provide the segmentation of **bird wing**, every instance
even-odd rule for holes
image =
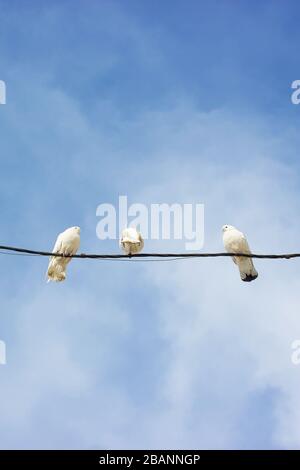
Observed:
[[[245,236],[243,235],[240,239],[239,244],[241,251],[241,253],[250,254],[251,254],[251,251],[247,240]]]
[[[130,229],[125,229],[122,233],[121,241],[122,243],[126,242],[133,243],[140,243],[139,234],[137,231],[129,230]]]
[[[140,232],[138,232],[138,237],[140,244],[141,250],[143,249],[144,245],[144,240]]]
[[[52,253],[60,253],[60,252],[62,248],[62,234],[59,234],[55,243],[54,247],[52,251]]]

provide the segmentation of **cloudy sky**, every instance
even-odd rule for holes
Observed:
[[[291,103],[291,83],[299,78],[299,3],[291,0],[242,1],[148,0],[41,1],[20,2],[0,0],[0,79],[7,83],[7,104],[0,106],[0,172],[1,244],[51,250],[58,232],[77,224],[82,229],[81,248],[83,252],[119,252],[117,241],[100,241],[96,235],[96,207],[103,202],[117,205],[119,195],[127,195],[129,203],[203,203],[205,207],[205,251],[222,251],[221,226],[226,223],[235,225],[247,234],[252,249],[262,253],[300,251],[299,107]],[[0,448],[38,448],[103,449],[164,448],[273,449],[300,448],[300,367],[291,362],[292,342],[300,338],[300,261],[256,261],[259,277],[254,283],[241,283],[236,267],[226,258],[151,263],[73,260],[65,284],[45,284],[46,258],[0,255],[0,339],[6,343],[7,365],[0,365]],[[184,241],[148,241],[144,250],[184,250]]]

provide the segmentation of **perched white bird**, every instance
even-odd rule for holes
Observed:
[[[63,232],[58,235],[55,245],[53,249],[52,253],[59,253],[65,255],[75,255],[79,247],[80,243],[80,227],[72,227],[67,229]],[[54,257],[54,256],[50,258],[48,269],[47,271],[48,281],[55,281],[57,282],[64,281],[66,277],[66,268],[68,264],[72,258],[68,257]]]
[[[252,254],[250,249],[245,235],[234,227],[230,225],[225,225],[222,227],[223,235],[223,240],[224,246],[227,252],[232,253],[239,253]],[[252,259],[253,258],[233,256],[232,258],[234,262],[238,266],[240,274],[242,281],[249,282],[254,280],[259,276],[255,268]]]
[[[122,231],[120,242],[120,246],[127,255],[136,254],[140,252],[143,249],[144,245],[144,241],[140,232],[139,232],[134,228],[127,228]]]

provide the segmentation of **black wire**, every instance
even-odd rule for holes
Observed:
[[[40,251],[16,247],[6,246],[0,246],[0,250],[7,252],[1,254],[19,254],[45,256],[85,259],[101,259],[114,260],[119,259],[121,260],[143,258],[167,258],[171,259],[195,258],[218,257],[228,257],[237,256],[249,258],[268,259],[288,259],[300,257],[300,253],[276,254],[260,254],[238,253],[226,253],[222,252],[212,253],[141,253],[133,255],[111,254],[86,254],[84,253],[72,255],[66,255],[59,253],[55,253],[44,251]]]
[[[175,258],[153,259],[132,259],[128,257],[124,258],[126,259],[112,258],[103,258],[102,261],[113,261],[126,262],[130,260],[132,262],[167,262],[179,260],[184,259],[188,259],[186,258],[179,257]],[[40,256],[37,254],[21,253],[19,253],[0,251],[0,255],[20,256],[31,257],[36,257]]]
[[[4,255],[17,256],[37,257],[40,255],[25,253],[18,253],[10,252],[0,251],[0,254]]]
[[[180,257],[172,258],[152,259],[148,258],[134,259],[134,256],[131,257],[127,256],[125,256],[127,257],[122,259],[118,258],[101,258],[102,261],[119,261],[124,262],[128,261],[135,262],[167,262],[179,260],[184,259],[189,259],[187,258]]]

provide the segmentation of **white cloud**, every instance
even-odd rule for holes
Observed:
[[[300,372],[290,361],[290,343],[299,336],[298,261],[256,261],[260,278],[249,285],[241,283],[236,268],[229,259],[196,260],[153,264],[72,262],[65,286],[43,286],[43,259],[5,260],[4,274],[10,265],[16,291],[16,298],[6,301],[6,324],[10,323],[7,366],[1,370],[1,421],[2,446],[146,447],[235,447],[240,439],[240,422],[254,393],[270,389],[278,391],[274,404],[275,428],[267,430],[271,433],[269,444],[281,447],[300,447],[299,418],[296,411]],[[32,108],[31,124],[21,115],[23,129],[18,135],[40,179],[26,200],[20,223],[34,247],[40,247],[55,235],[52,225],[78,215],[88,222],[83,228],[83,251],[106,251],[106,245],[97,241],[95,210],[102,198],[127,193],[132,202],[204,202],[206,209],[205,250],[218,250],[222,248],[220,228],[225,222],[236,225],[247,234],[252,248],[261,252],[299,250],[299,224],[298,219],[296,165],[285,161],[285,154],[293,156],[295,146],[284,128],[281,133],[257,120],[219,110],[202,114],[183,100],[165,112],[147,112],[123,122],[114,112],[114,131],[93,128],[75,100],[60,92],[42,88],[34,91],[39,107],[47,107],[47,116],[37,129],[33,124],[39,120],[40,109]],[[10,125],[16,129],[20,121],[19,110],[10,115]],[[47,423],[50,432],[40,432],[40,419]],[[18,190],[23,193],[22,183],[17,179]],[[11,234],[18,237],[12,225]],[[41,198],[34,204],[36,193]],[[173,248],[181,249],[180,241]],[[146,250],[154,246],[149,241]],[[63,174],[64,186],[59,185]],[[48,190],[58,187],[54,194]]]

